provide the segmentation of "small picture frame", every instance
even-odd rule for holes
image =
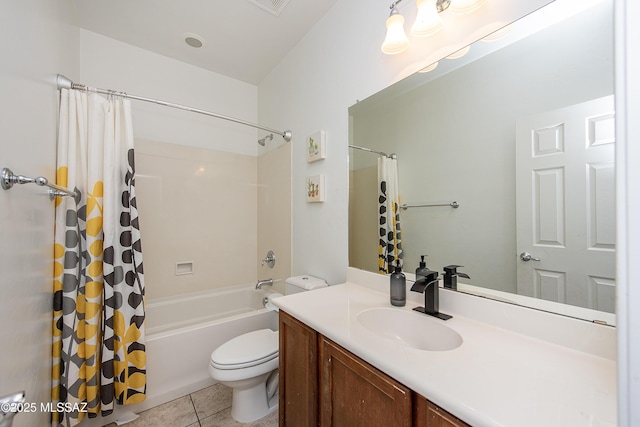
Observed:
[[[323,202],[325,201],[325,182],[324,175],[320,174],[318,175],[308,176],[306,179],[306,200],[308,203]]]
[[[306,141],[307,155],[307,163],[315,162],[326,158],[326,141],[325,132],[321,130],[307,137]]]

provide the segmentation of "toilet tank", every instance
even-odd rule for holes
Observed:
[[[306,275],[302,275],[300,276],[296,276],[286,279],[286,294],[288,295],[305,291],[314,290],[319,288],[323,288],[328,286],[324,279],[318,278],[312,276]]]

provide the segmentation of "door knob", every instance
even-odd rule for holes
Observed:
[[[520,259],[524,261],[540,261],[540,259],[538,258],[534,258],[530,253],[526,252],[522,252],[520,255]]]

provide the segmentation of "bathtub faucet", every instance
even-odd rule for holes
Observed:
[[[255,289],[261,289],[263,285],[267,285],[272,286],[273,284],[273,279],[269,278],[271,279],[262,280],[258,280],[257,285],[256,283]]]

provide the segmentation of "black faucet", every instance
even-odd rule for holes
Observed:
[[[413,310],[432,316],[445,320],[449,320],[452,316],[439,312],[439,299],[438,272],[429,270],[424,276],[420,275],[411,287],[411,291],[420,292],[425,294],[425,307],[415,307]]]
[[[457,277],[471,278],[470,276],[464,273],[456,271],[458,267],[464,267],[460,265],[449,265],[444,267],[444,288],[452,289],[453,290],[457,290]]]

